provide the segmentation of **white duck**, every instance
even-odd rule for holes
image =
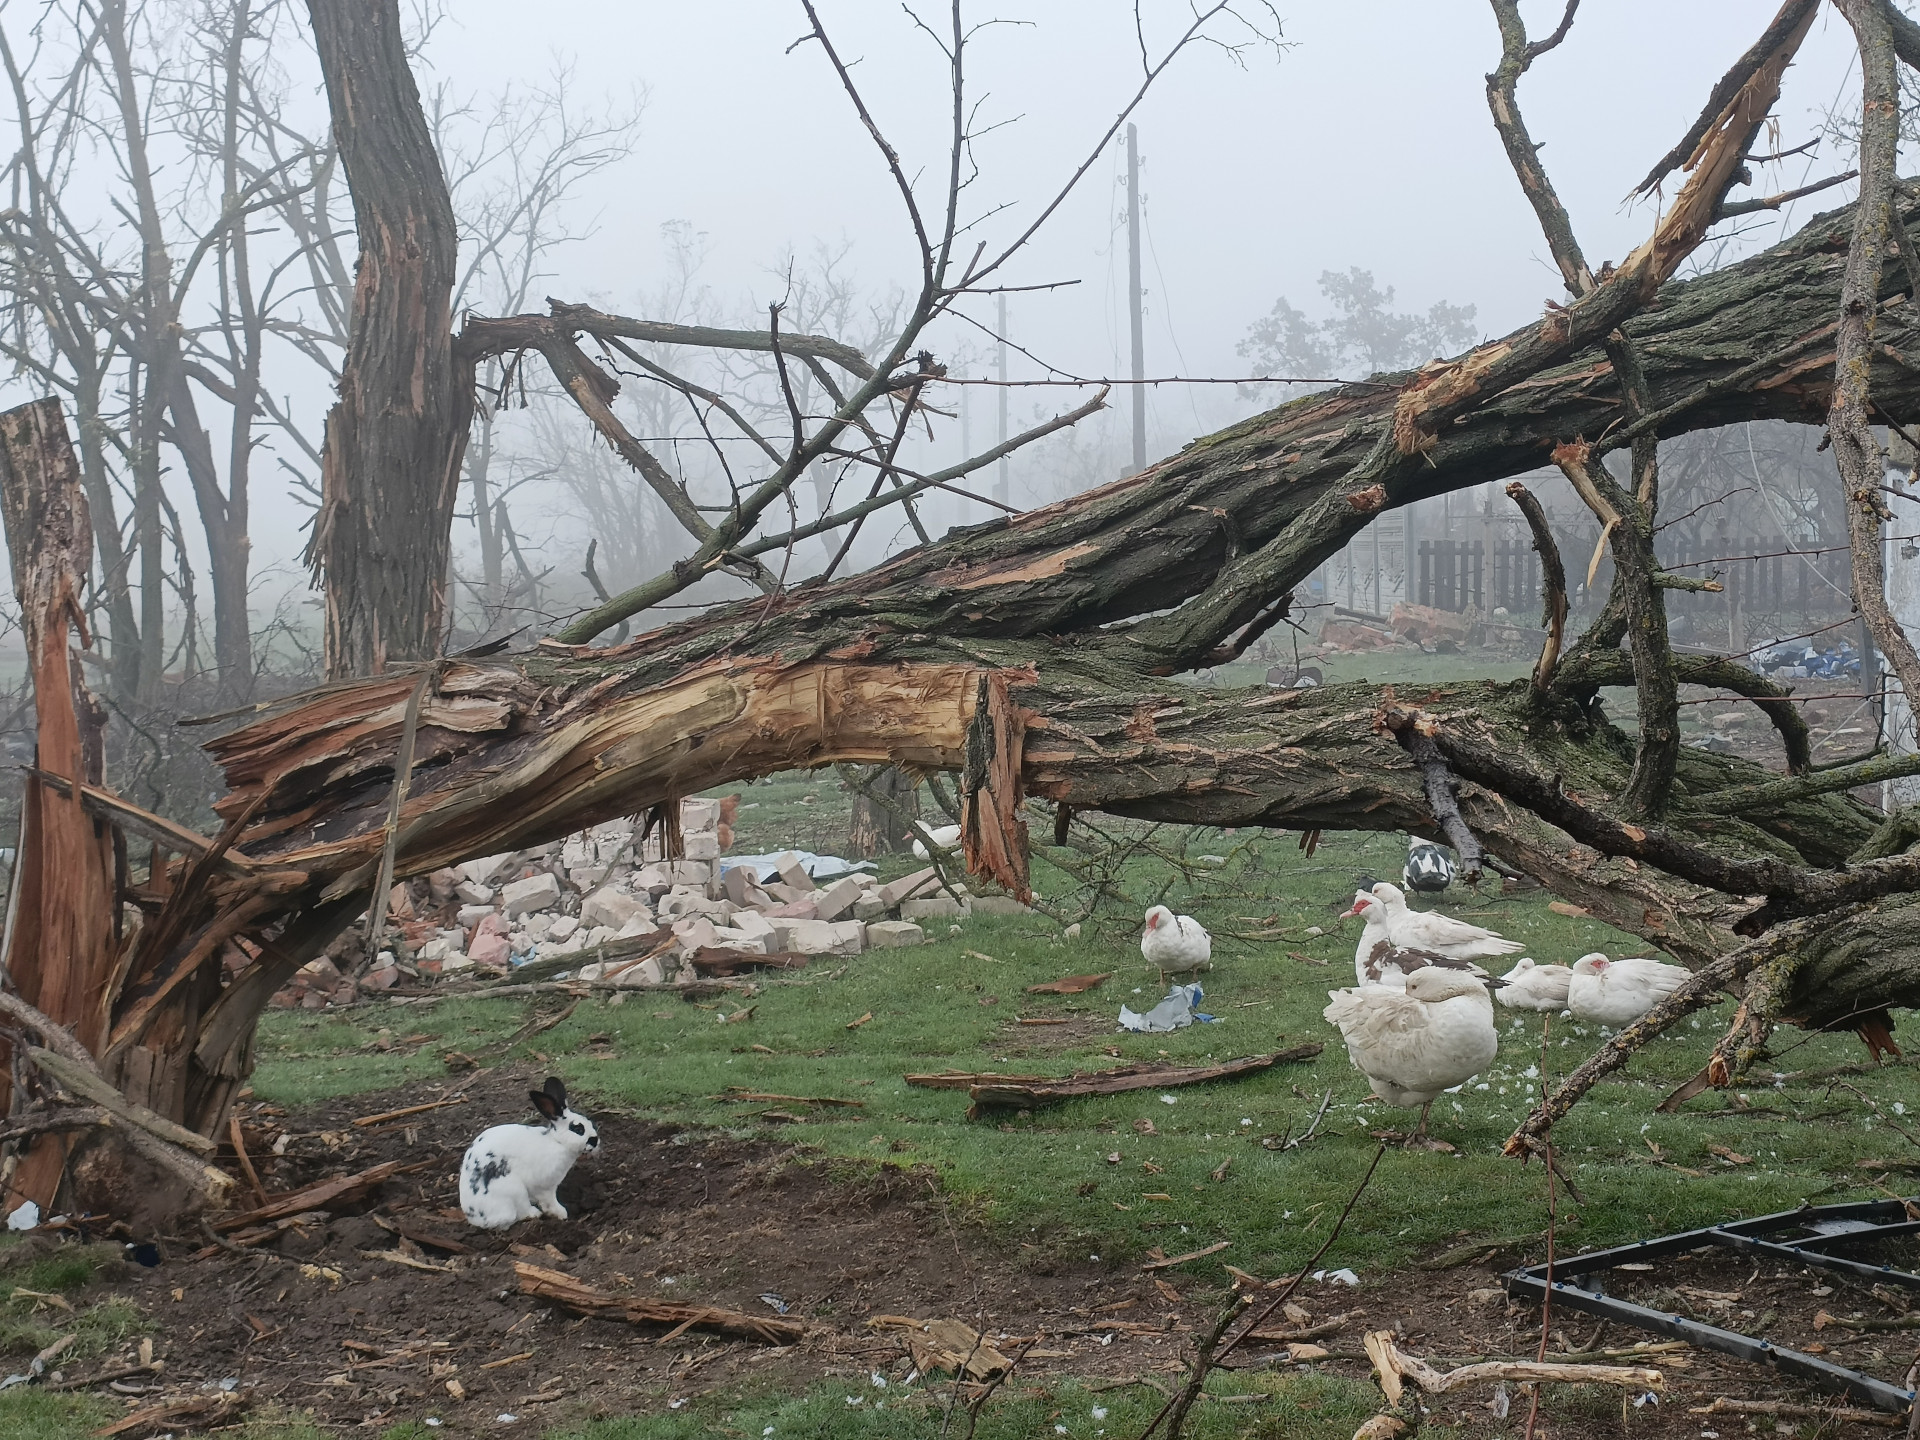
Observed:
[[[1379,882],[1372,887],[1372,894],[1382,907],[1388,936],[1397,947],[1429,951],[1456,959],[1474,959],[1518,952],[1523,947],[1520,942],[1507,939],[1490,930],[1434,912],[1414,911],[1408,908],[1402,891],[1388,882]]]
[[[1418,969],[1437,964],[1466,971],[1484,978],[1485,972],[1477,966],[1429,951],[1396,946],[1390,937],[1385,921],[1385,908],[1369,891],[1355,891],[1353,906],[1338,918],[1362,917],[1365,925],[1355,953],[1356,983],[1361,986],[1374,985],[1404,988],[1407,976]]]
[[[1567,1008],[1569,985],[1573,972],[1569,967],[1557,964],[1539,965],[1532,959],[1523,957],[1503,978],[1504,984],[1495,993],[1495,998],[1501,1003],[1512,1008],[1551,1012]]]
[[[1165,984],[1169,974],[1187,974],[1210,969],[1211,938],[1205,928],[1194,917],[1174,915],[1166,906],[1155,906],[1146,913],[1141,945],[1142,957],[1159,968],[1161,982]]]
[[[1597,952],[1582,957],[1572,967],[1566,1005],[1577,1019],[1617,1030],[1642,1017],[1686,980],[1693,973],[1685,968],[1645,958],[1630,958],[1614,961]]]
[[[932,842],[943,849],[950,848],[960,840],[961,828],[958,824],[932,828],[927,833]],[[930,858],[927,846],[921,839],[915,838],[912,843],[912,852],[917,858],[924,859]]]
[[[1486,983],[1469,973],[1440,966],[1427,966],[1408,976],[1404,989],[1375,986],[1332,992],[1323,1016],[1343,1033],[1353,1065],[1370,1079],[1374,1094],[1390,1105],[1422,1108],[1415,1142],[1424,1137],[1430,1105],[1437,1095],[1482,1071],[1493,1060],[1499,1044]]]

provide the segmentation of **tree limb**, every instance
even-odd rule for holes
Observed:
[[[1532,674],[1532,682],[1536,692],[1544,696],[1551,690],[1562,647],[1569,606],[1564,564],[1549,522],[1539,502],[1522,482],[1516,480],[1507,484],[1506,493],[1515,502],[1529,526],[1534,548],[1542,560],[1543,606],[1542,625],[1548,632]]]

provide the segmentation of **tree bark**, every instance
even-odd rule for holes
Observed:
[[[34,689],[38,732],[35,768],[26,779],[15,879],[14,921],[0,968],[10,989],[97,1054],[109,1020],[101,1001],[121,950],[113,844],[107,827],[84,811],[80,787],[102,783],[105,713],[89,693],[68,648],[76,628],[83,646],[90,644],[81,603],[92,554],[91,519],[58,401],[46,400],[0,414],[0,501]],[[74,1141],[70,1135],[42,1136],[11,1182],[16,1191],[49,1204]],[[0,1067],[0,1112],[12,1105],[12,1065]]]
[[[453,510],[473,400],[471,366],[455,358],[450,311],[458,242],[448,189],[407,61],[397,0],[311,0],[309,6],[336,136],[352,193],[360,248],[348,350],[335,405],[327,420],[322,459],[322,503],[307,556],[325,587],[326,664],[330,678],[380,673],[393,664],[432,658],[442,643]]]
[[[860,858],[910,851],[914,838],[908,822],[919,817],[918,788],[915,779],[896,768],[888,767],[871,774],[866,782],[870,791],[886,802],[856,790],[853,795],[847,842],[849,854]]]

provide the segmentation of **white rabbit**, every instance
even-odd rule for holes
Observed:
[[[504,1124],[488,1128],[473,1141],[462,1160],[459,1184],[461,1208],[470,1224],[481,1229],[506,1229],[521,1220],[543,1215],[565,1220],[568,1214],[555,1192],[581,1154],[598,1150],[598,1131],[590,1120],[568,1107],[563,1081],[550,1076],[541,1091],[530,1091],[532,1102],[545,1119],[544,1125]]]

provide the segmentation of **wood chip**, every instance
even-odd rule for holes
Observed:
[[[1230,1247],[1232,1242],[1223,1240],[1201,1249],[1175,1256],[1153,1259],[1141,1267],[1143,1271],[1148,1272],[1165,1269],[1218,1253]]]
[[[1080,994],[1093,989],[1111,977],[1114,972],[1069,976],[1058,980],[1026,987],[1026,994],[1048,994],[1071,995]]]
[[[868,1011],[858,1018],[848,1023],[845,1027],[850,1030],[856,1029],[872,1021],[874,1012]]]

